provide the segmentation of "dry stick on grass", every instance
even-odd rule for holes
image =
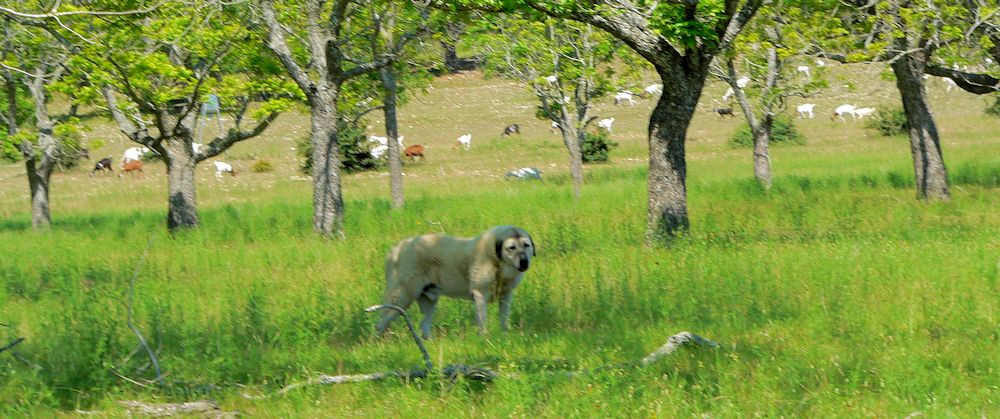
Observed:
[[[335,376],[323,375],[303,382],[291,384],[271,395],[281,395],[302,387],[320,384],[340,384],[381,380],[388,377],[403,378],[425,378],[433,373],[433,368],[427,351],[423,343],[403,309],[393,305],[377,305],[368,308],[364,311],[372,312],[382,309],[391,309],[400,312],[406,322],[412,337],[422,353],[427,366],[427,370],[415,370],[408,372],[395,371],[366,374],[341,375]],[[668,337],[667,342],[653,352],[639,360],[596,369],[588,372],[569,372],[570,376],[578,376],[607,369],[631,367],[640,368],[654,363],[674,353],[682,347],[693,345],[715,349],[721,347],[718,343],[690,332],[684,331]],[[488,369],[461,365],[448,365],[442,371],[442,376],[453,379],[461,376],[476,381],[491,382],[497,377],[496,373]],[[270,396],[266,395],[255,396],[244,393],[243,397],[249,399],[262,399]]]
[[[126,306],[127,312],[127,326],[137,337],[141,346],[145,349],[156,372],[156,377],[149,382],[159,384],[162,380],[163,376],[155,353],[149,346],[141,333],[134,323],[133,304],[135,283],[148,254],[149,250],[153,242],[153,237],[150,237],[145,248],[142,256],[136,267],[130,280]],[[112,368],[112,372],[123,378],[114,368]],[[135,383],[134,380],[128,379],[128,381]]]
[[[144,415],[152,416],[156,417],[161,416],[171,416],[179,414],[211,413],[222,414],[215,417],[221,417],[236,416],[231,412],[223,412],[218,404],[213,401],[200,401],[180,403],[166,403],[152,404],[135,401],[119,401],[118,403],[130,411]]]
[[[25,338],[21,337],[17,338],[7,345],[1,348],[0,349],[0,353],[12,348],[18,344],[25,340]]]

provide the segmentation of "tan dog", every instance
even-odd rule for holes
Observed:
[[[386,287],[383,303],[396,305],[406,309],[415,299],[419,303],[423,317],[420,330],[425,338],[430,336],[432,318],[438,298],[444,296],[474,300],[476,320],[480,333],[486,333],[487,303],[499,300],[499,314],[501,329],[507,330],[514,289],[522,279],[535,253],[533,240],[525,230],[511,226],[497,226],[473,238],[459,238],[438,234],[426,234],[401,241],[388,254],[385,265]],[[395,310],[385,310],[376,328],[380,334],[398,314]]]

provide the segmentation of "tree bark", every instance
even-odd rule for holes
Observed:
[[[927,61],[922,53],[910,53],[899,56],[891,63],[909,127],[909,139],[914,168],[917,192],[917,198],[923,200],[950,200],[950,195],[946,169],[940,144],[939,134],[927,100],[922,75]]]
[[[335,87],[329,87],[316,92],[317,100],[312,101],[311,112],[312,157],[313,161],[312,173],[314,186],[313,190],[314,230],[326,237],[343,237],[344,206],[340,172],[340,157],[341,153],[338,142],[337,114],[333,106],[337,101],[337,91]]]
[[[660,241],[668,241],[687,231],[689,227],[686,197],[686,170],[685,147],[686,133],[696,108],[707,74],[707,65],[702,69],[672,72],[667,69],[658,69],[664,89],[650,117],[648,134],[650,155],[648,179],[648,210],[646,238],[650,244]]]
[[[189,228],[196,228],[199,223],[196,200],[195,175],[195,159],[191,145],[192,140],[174,137],[163,141],[162,150],[158,150],[163,156],[167,167],[168,183],[168,211],[167,222],[168,230],[173,231]]]
[[[17,103],[16,99],[17,89],[16,81],[7,69],[5,74],[5,81],[7,96],[7,108],[5,114],[5,118],[7,125],[7,131],[9,135],[13,135],[17,133],[18,122],[17,121]]]
[[[59,151],[59,145],[54,135],[54,124],[48,113],[45,83],[45,79],[41,77],[35,77],[27,83],[34,102],[35,125],[38,132],[37,146],[26,142],[22,144],[22,152],[25,158],[32,204],[32,225],[35,230],[46,230],[50,228],[51,222],[49,199],[49,188],[52,171],[57,161]],[[39,67],[38,71],[41,75],[45,67]]]
[[[772,47],[767,50],[768,71],[761,96],[763,96],[762,111],[761,119],[759,120],[743,89],[739,85],[734,63],[732,58],[727,60],[728,76],[726,80],[732,89],[743,112],[753,137],[754,143],[753,155],[754,175],[759,184],[768,191],[772,185],[772,174],[769,147],[774,118],[773,110],[774,104],[771,99],[767,98],[775,87],[779,76],[781,62],[778,57],[776,49]]]
[[[386,134],[388,138],[388,151],[390,182],[390,192],[393,209],[402,209],[405,203],[404,199],[402,170],[401,151],[398,141],[397,98],[397,86],[395,76],[390,66],[380,68],[380,76],[385,95],[384,102],[384,113]]]
[[[44,157],[41,162],[34,159],[29,159],[25,161],[31,195],[32,227],[36,230],[48,230],[51,225],[51,221],[49,201],[49,183],[53,165],[51,163],[46,164]]]

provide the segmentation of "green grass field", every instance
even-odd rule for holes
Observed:
[[[1000,413],[1000,120],[981,113],[986,99],[929,84],[953,188],[953,202],[927,204],[916,201],[907,140],[874,136],[857,122],[835,123],[825,116],[839,103],[881,107],[897,103],[894,87],[867,68],[868,81],[848,90],[834,67],[830,89],[817,99],[817,119],[797,122],[809,144],[774,148],[775,187],[767,194],[753,183],[751,151],[725,145],[739,121],[710,113],[725,87],[710,83],[688,136],[690,234],[667,248],[644,247],[647,100],[632,108],[599,103],[597,114],[615,117],[613,163],[589,167],[581,201],[571,199],[565,149],[543,121],[532,120],[532,98],[514,83],[465,74],[437,79],[433,88],[402,109],[400,126],[408,144],[428,144],[427,161],[405,166],[406,209],[389,210],[387,173],[375,172],[346,176],[347,239],[326,241],[311,232],[310,181],[298,173],[294,142],[308,132],[305,114],[284,114],[264,137],[238,145],[221,157],[241,171],[237,178],[215,179],[210,163],[197,169],[202,228],[172,237],[165,232],[166,180],[162,164],[149,167],[145,178],[88,177],[86,167],[53,176],[53,231],[42,234],[31,232],[26,182],[21,164],[0,168],[0,346],[19,335],[27,338],[10,353],[0,353],[0,415],[72,415],[79,409],[117,416],[125,414],[117,400],[160,402],[214,399],[226,410],[257,416],[663,416],[905,416],[918,411],[927,416],[992,417]],[[413,368],[422,360],[398,319],[388,338],[373,337],[374,316],[361,310],[381,300],[383,256],[399,239],[429,231],[472,236],[495,224],[516,224],[533,233],[540,253],[515,297],[511,332],[499,332],[495,305],[491,306],[489,336],[476,335],[470,301],[446,299],[440,304],[429,349],[434,362],[484,365],[501,374],[490,386],[433,379],[308,387],[261,400],[247,400],[240,393],[263,394],[322,374],[348,374]],[[151,242],[135,286],[135,321],[158,354],[167,385],[146,390],[111,374],[114,365],[131,377],[151,378],[143,353],[129,356],[138,343],[127,325],[126,301],[131,276]],[[608,369],[570,377],[561,370],[583,371],[639,359],[684,329],[721,342],[720,350],[686,350],[644,369]],[[89,136],[109,141],[91,156],[118,158],[128,146],[106,121],[97,121]],[[543,169],[545,182],[505,182],[503,173],[526,165]],[[466,131],[474,134],[472,151],[452,150],[449,144]],[[249,169],[258,157],[273,162],[275,172],[255,174]],[[507,123],[521,123],[522,137],[499,139]]]

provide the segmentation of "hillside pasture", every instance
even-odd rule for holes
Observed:
[[[826,117],[839,103],[883,107],[897,102],[892,83],[879,80],[877,68],[858,68],[869,82],[846,87],[840,66],[832,65],[831,88],[808,102],[818,103],[816,119],[796,121],[808,144],[773,148],[774,188],[766,193],[753,181],[751,151],[726,144],[740,119],[722,119],[712,111],[725,86],[710,82],[691,128],[688,141],[690,234],[664,249],[643,246],[646,207],[646,120],[653,101],[643,99],[634,107],[599,102],[596,115],[616,117],[610,164],[588,166],[581,201],[571,197],[566,150],[545,121],[533,120],[533,99],[519,85],[466,73],[441,78],[401,111],[400,129],[408,144],[426,144],[427,160],[404,165],[407,208],[390,211],[387,173],[380,171],[345,176],[346,240],[324,240],[311,231],[311,182],[298,171],[295,142],[307,133],[308,115],[284,114],[263,137],[235,146],[219,159],[232,163],[241,175],[216,179],[208,162],[197,168],[202,228],[172,236],[165,233],[166,181],[162,163],[147,165],[145,177],[88,176],[89,166],[53,176],[51,233],[30,232],[26,180],[19,164],[0,168],[0,345],[19,335],[27,340],[0,357],[0,415],[72,415],[76,409],[122,415],[118,399],[157,402],[214,399],[226,410],[257,416],[686,416],[706,414],[716,416],[992,416],[1000,412],[1000,192],[1000,120],[983,114],[984,99],[929,84],[953,187],[952,203],[916,202],[907,139],[877,136],[857,122],[837,123]],[[500,332],[492,304],[486,337],[477,335],[470,301],[446,299],[440,304],[428,348],[436,365],[459,363],[492,367],[501,377],[490,385],[432,379],[309,387],[261,400],[246,400],[241,393],[264,394],[316,376],[407,369],[421,365],[421,357],[398,320],[384,339],[373,336],[376,317],[362,309],[381,300],[384,253],[400,239],[430,231],[471,236],[500,223],[525,227],[537,241],[538,255],[515,295],[511,332]],[[111,366],[134,378],[153,376],[126,322],[129,283],[138,266],[133,307],[136,323],[159,355],[165,386],[144,389],[111,374]],[[595,369],[639,359],[684,329],[721,342],[720,350],[686,350],[644,369]],[[117,172],[121,151],[130,146],[106,121],[95,120],[90,136],[109,142],[92,157],[114,156]],[[504,180],[503,173],[527,165],[543,170],[543,182]],[[259,157],[274,163],[275,171],[254,174],[250,168]],[[456,137],[472,132],[472,150],[451,149]],[[501,139],[504,126],[519,123],[522,135]],[[373,119],[369,133],[381,135],[381,122]],[[564,370],[593,372],[569,377]]]

